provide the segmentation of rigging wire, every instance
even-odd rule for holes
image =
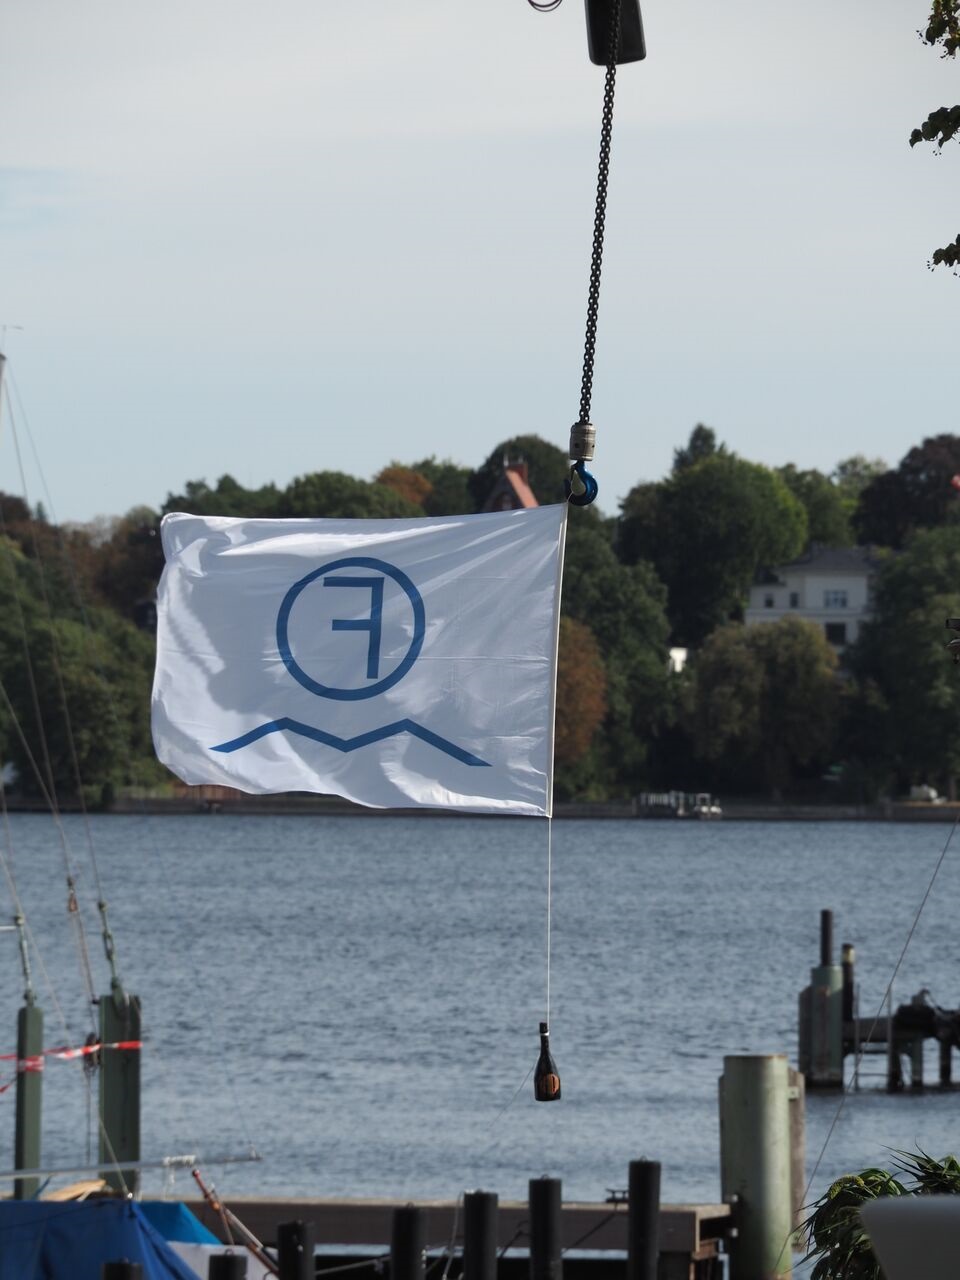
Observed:
[[[75,1040],[44,959],[40,946],[30,926],[17,884],[13,868],[13,845],[5,787],[2,777],[2,760],[0,760],[0,810],[7,848],[7,853],[0,842],[0,865],[19,918],[23,920],[23,927],[44,981],[51,1002],[56,1012],[67,1045],[73,1047]],[[109,1135],[104,1127],[98,1108],[97,1113],[99,1126],[107,1153],[107,1162],[112,1162],[126,1194],[128,1189]],[[0,692],[6,700],[6,691],[0,681]],[[88,1082],[88,1100],[90,1095]]]
[[[13,409],[10,392],[12,388],[44,496],[55,528],[59,548],[66,566],[75,601],[81,617],[88,646],[87,651],[104,685],[110,719],[116,733],[120,733],[121,724],[111,683],[103,667],[94,639],[96,631],[84,600],[79,575],[57,519],[56,509],[17,382],[11,370],[7,367],[4,388],[12,423]],[[97,858],[88,811],[84,805],[82,810],[88,848],[98,895],[97,906],[101,916],[103,945],[111,970],[113,990],[122,990],[115,961],[115,944],[107,918],[107,904]],[[222,1076],[233,1098],[235,1114],[238,1118],[247,1146],[253,1149],[255,1144],[246,1121],[246,1109],[241,1106],[234,1076],[229,1072]],[[167,862],[161,842],[157,839],[156,824],[148,821],[144,823],[153,847],[154,858],[164,870],[163,877],[166,884],[173,884],[176,878],[166,871]],[[155,1045],[153,1059],[167,1080],[173,1081],[175,1072]],[[183,1119],[194,1149],[201,1150],[202,1144],[192,1122]],[[197,989],[205,990],[198,972]],[[180,1097],[182,1092],[173,1088],[173,1096]]]
[[[60,648],[35,521],[30,506],[28,489],[16,421],[11,400],[7,394],[7,405],[12,439],[19,470],[23,495],[28,511],[28,527],[36,565],[39,588],[49,630],[51,661],[62,713],[69,755],[78,798],[89,838],[89,823],[72,719],[70,713],[61,661]],[[63,843],[68,894],[68,910],[75,916],[84,972],[86,978],[91,1005],[95,1004],[97,999],[90,961],[85,929],[76,890],[76,879],[65,839]],[[42,737],[51,795],[56,804],[56,791],[46,736],[44,732]],[[14,592],[19,601],[19,580],[13,565]],[[0,532],[7,532],[0,512]],[[28,649],[28,643],[24,623],[24,646]],[[37,710],[38,724],[43,724],[38,705]]]

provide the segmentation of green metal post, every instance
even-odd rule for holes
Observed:
[[[15,1152],[14,1165],[15,1169],[35,1169],[41,1167],[41,1134],[43,1059],[43,1012],[31,1000],[18,1011]],[[38,1192],[39,1178],[16,1179],[14,1186],[14,1198],[20,1200],[31,1199]]]
[[[106,1049],[101,1050],[99,1156],[103,1177],[111,1188],[118,1191],[136,1192],[139,1174],[135,1171],[119,1172],[110,1167],[116,1162],[135,1162],[140,1160],[140,1118],[141,1054],[139,1049]],[[99,1003],[101,1044],[106,1045],[124,1042],[139,1042],[141,1038],[141,1008],[139,998],[116,989],[110,995],[102,997]]]
[[[720,1091],[721,1184],[723,1200],[735,1200],[737,1233],[731,1249],[731,1280],[789,1280],[792,1267],[791,1242],[793,1231],[788,1063],[785,1055],[725,1056]]]

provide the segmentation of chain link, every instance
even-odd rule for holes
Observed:
[[[579,424],[587,424],[590,418],[605,222],[617,62],[620,40],[622,0],[614,0],[611,13],[611,24],[604,92],[595,217],[590,273],[580,404]]]

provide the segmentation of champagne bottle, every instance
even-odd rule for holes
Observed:
[[[534,1076],[535,1099],[540,1102],[547,1102],[559,1100],[561,1096],[561,1081],[549,1045],[549,1031],[547,1022],[540,1022],[541,1049]]]

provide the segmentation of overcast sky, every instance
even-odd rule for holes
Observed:
[[[371,478],[384,464],[433,454],[474,466],[505,436],[532,431],[564,447],[577,413],[603,71],[589,64],[580,0],[540,16],[522,0],[164,0],[5,0],[0,24],[0,326],[9,325],[4,346],[60,519],[83,519],[162,501],[189,480],[231,474],[248,486],[328,467]],[[959,232],[960,151],[908,147],[909,132],[934,107],[959,100],[960,70],[917,39],[928,7],[920,0],[684,0],[644,0],[648,60],[620,68],[594,400],[601,507],[610,513],[635,481],[661,477],[695,422],[706,422],[743,457],[826,470],[855,451],[896,461],[925,435],[957,430],[956,341],[960,278],[925,268],[929,252]],[[20,491],[7,423],[0,441],[0,489]]]

